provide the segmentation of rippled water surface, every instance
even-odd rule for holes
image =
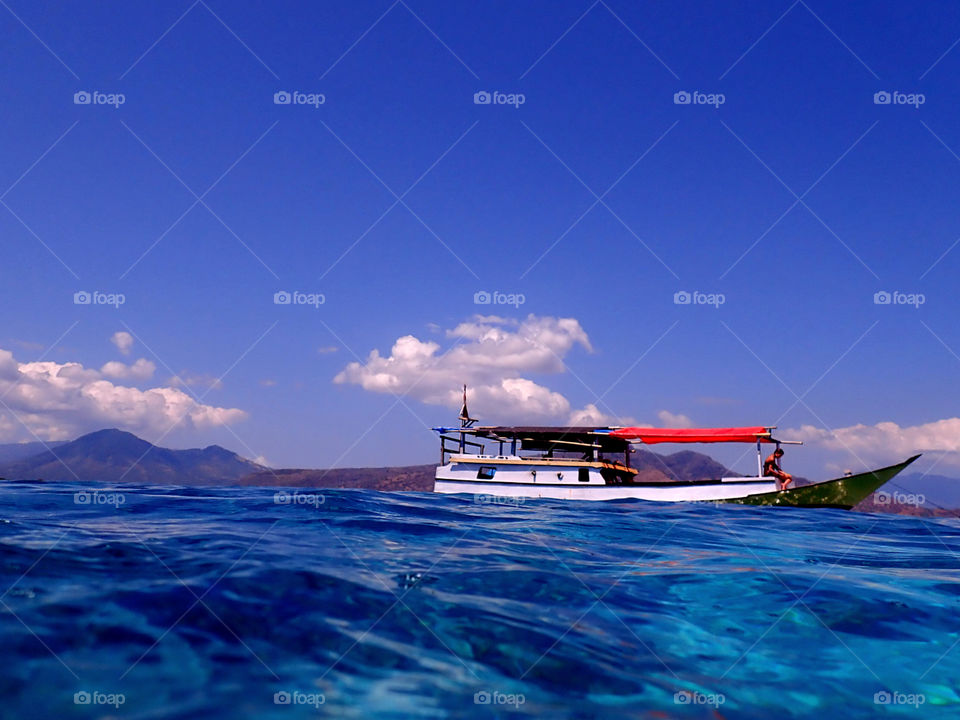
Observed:
[[[139,487],[78,496],[73,484],[0,484],[0,658],[0,717],[264,718],[327,717],[509,717],[754,718],[912,716],[960,716],[960,522],[950,519],[931,520],[836,511],[626,502],[528,501],[520,505],[481,504],[468,497],[339,490],[280,498],[270,489],[198,489]]]

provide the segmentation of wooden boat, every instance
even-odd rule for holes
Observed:
[[[782,488],[779,478],[763,475],[763,445],[803,444],[773,437],[774,426],[680,429],[636,427],[607,427],[477,426],[467,412],[465,395],[459,427],[435,427],[441,438],[441,454],[433,491],[441,493],[467,493],[497,498],[504,497],[604,500],[631,498],[665,502],[710,502],[803,507],[852,508],[913,463],[919,455],[888,467],[807,485]],[[636,469],[629,467],[634,444],[652,445],[661,443],[756,443],[758,475],[671,482],[638,482]],[[488,445],[497,447],[497,453],[488,453]]]

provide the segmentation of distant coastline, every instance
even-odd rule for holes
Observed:
[[[106,429],[84,435],[73,441],[0,445],[0,477],[11,480],[38,480],[83,483],[96,486],[119,484],[164,484],[203,487],[215,486],[325,488],[362,489],[391,492],[432,492],[436,464],[322,469],[265,467],[217,445],[199,449],[174,450],[154,445],[130,433],[116,429]],[[731,471],[707,455],[691,451],[661,454],[641,449],[631,459],[631,464],[639,470],[638,479],[644,482],[688,481],[730,475]],[[856,507],[858,511],[919,516],[960,516],[960,510],[952,510],[927,501],[924,495],[903,485],[884,494],[877,493]],[[927,483],[938,480],[960,487],[960,481],[947,478],[928,478]],[[912,484],[910,475],[897,483]],[[804,478],[797,478],[799,485],[808,483]],[[917,484],[924,476],[913,476]]]

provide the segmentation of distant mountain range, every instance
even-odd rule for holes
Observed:
[[[430,492],[433,488],[436,464],[371,468],[302,469],[265,469],[241,478],[237,484],[247,486],[272,486],[318,488],[347,488],[368,489],[382,491],[409,491]]]
[[[39,442],[33,442],[9,444],[0,444],[0,466],[10,464],[15,462],[41,453],[48,449],[54,449],[65,444],[65,441],[52,441],[47,443]]]
[[[357,468],[322,470],[316,469],[294,469],[274,470],[266,469],[241,479],[241,485],[311,487],[360,488],[382,490],[432,491],[436,464],[378,468]],[[690,480],[714,477],[731,476],[731,472],[708,456],[696,452],[684,451],[665,456],[641,449],[631,457],[631,464],[639,470],[638,477],[643,482],[662,482],[674,480]]]
[[[944,515],[957,516],[960,505],[960,479],[919,473],[898,476],[869,498],[859,505],[857,509],[872,512],[895,512],[900,514],[923,515]]]
[[[107,429],[87,434],[71,442],[59,443],[30,443],[22,445],[0,445],[0,476],[13,479],[42,479],[52,481],[79,481],[96,484],[125,482],[141,484],[212,485],[234,485],[244,476],[261,471],[264,467],[216,445],[201,449],[173,450],[156,446],[130,433],[115,429]]]
[[[0,476],[10,479],[77,481],[93,485],[118,483],[199,486],[249,486],[329,488],[356,488],[386,491],[432,491],[436,464],[371,468],[303,469],[270,469],[215,444],[202,449],[174,450],[156,446],[128,432],[115,429],[107,429],[84,435],[71,442],[0,444]],[[888,496],[874,496],[857,507],[863,511],[915,514],[956,514],[942,509],[960,507],[960,480],[939,476],[914,474],[898,477],[884,488]],[[706,454],[690,451],[683,451],[667,455],[639,449],[631,457],[631,465],[638,469],[638,479],[644,482],[687,481],[736,475]],[[796,478],[798,485],[808,484],[804,478]],[[913,500],[924,500],[919,504],[911,504]]]
[[[216,485],[367,488],[365,489],[428,491],[432,489],[436,465],[426,465],[368,468],[306,469],[269,469],[216,445],[201,449],[174,450],[156,446],[128,432],[115,429],[107,429],[84,435],[71,442],[33,443],[0,445],[0,476],[13,479],[42,479],[52,481],[81,481],[87,483],[171,484],[205,486]],[[631,464],[640,470],[640,478],[646,482],[700,479],[728,475],[732,473],[707,455],[689,451],[665,455],[640,450],[631,457]]]

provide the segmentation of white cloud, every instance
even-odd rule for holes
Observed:
[[[689,428],[693,427],[693,422],[688,416],[681,414],[675,414],[666,410],[662,410],[658,412],[657,416],[660,421],[661,426],[667,428]]]
[[[568,424],[572,426],[586,426],[590,425],[601,426],[637,426],[637,421],[630,417],[621,417],[605,412],[598,408],[596,404],[590,403],[578,410],[574,410],[569,414]]]
[[[126,379],[153,373],[153,364],[142,359],[130,366],[108,363],[99,371],[85,367],[78,363],[35,362],[19,363],[9,351],[0,349],[0,395],[10,411],[0,409],[0,435],[6,442],[33,439],[33,433],[45,440],[71,439],[80,434],[105,427],[119,427],[141,434],[156,437],[164,433],[172,426],[200,429],[230,424],[244,419],[248,414],[240,409],[203,405],[176,388],[153,388],[145,390],[116,384],[104,378]]]
[[[137,360],[132,365],[127,365],[122,362],[116,361],[111,361],[106,363],[101,367],[100,372],[105,376],[113,379],[124,380],[146,380],[152,377],[156,368],[155,364],[151,361],[142,358]]]
[[[335,383],[360,385],[367,391],[407,395],[426,403],[458,409],[461,399],[460,385],[467,383],[472,411],[486,418],[538,419],[567,417],[571,411],[570,402],[562,395],[523,376],[530,373],[557,374],[565,371],[563,359],[577,344],[587,351],[592,350],[587,334],[576,319],[530,316],[523,320],[478,315],[446,332],[446,337],[455,341],[445,353],[438,342],[421,340],[411,335],[398,338],[386,357],[374,349],[364,362],[350,362],[334,379]]]
[[[892,462],[902,460],[911,455],[922,452],[946,452],[943,462],[953,465],[960,465],[960,418],[955,417],[913,426],[901,426],[896,423],[887,421],[868,426],[861,424],[830,430],[805,425],[797,429],[783,431],[783,439],[799,439],[813,446],[817,446],[836,451],[844,451],[853,459],[859,458],[869,465],[879,462]]]
[[[429,404],[459,409],[461,400],[461,384],[468,384],[470,412],[489,422],[496,420],[519,422],[531,420],[590,425],[627,425],[635,423],[632,418],[618,418],[591,404],[575,410],[565,396],[526,377],[531,374],[560,374],[566,372],[564,358],[577,346],[592,353],[592,347],[587,334],[576,319],[529,315],[524,320],[478,315],[444,333],[454,343],[444,352],[439,342],[408,335],[398,338],[386,357],[374,349],[364,362],[350,362],[334,379],[335,383],[359,385],[367,391],[405,395]]]
[[[118,331],[113,334],[110,340],[119,350],[123,355],[129,355],[134,341],[133,337],[130,333],[123,331]]]
[[[170,387],[200,387],[205,390],[217,390],[222,389],[223,385],[222,381],[218,378],[214,376],[205,374],[196,374],[185,372],[172,376],[167,383]]]

